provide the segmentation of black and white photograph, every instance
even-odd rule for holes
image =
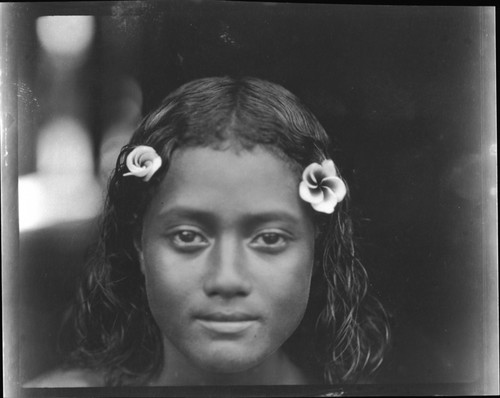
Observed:
[[[3,397],[211,396],[220,397],[494,395],[499,394],[497,152],[495,7],[474,5],[395,5],[195,0],[136,1],[0,2],[0,81],[1,136]]]

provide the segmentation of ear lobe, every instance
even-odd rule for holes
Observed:
[[[134,247],[137,253],[139,261],[140,269],[143,274],[145,274],[144,256],[143,253],[139,239],[135,238],[137,239],[134,239]]]
[[[145,275],[145,271],[144,258],[142,251],[139,252],[139,257],[140,269],[143,274],[144,275]]]

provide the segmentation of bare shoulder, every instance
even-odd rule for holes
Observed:
[[[85,369],[57,369],[43,374],[23,385],[24,388],[43,388],[86,387],[100,387],[104,385],[104,380],[103,375],[97,372]]]

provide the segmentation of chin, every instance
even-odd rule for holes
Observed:
[[[198,357],[196,361],[199,367],[205,371],[216,373],[224,373],[226,374],[243,372],[251,369],[263,362],[267,356],[263,355],[259,355],[255,352],[239,353],[232,353],[228,350],[224,352],[222,350],[219,352],[205,353],[203,358]]]

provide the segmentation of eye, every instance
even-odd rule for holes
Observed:
[[[169,237],[171,241],[175,247],[184,250],[188,250],[188,251],[200,249],[206,247],[209,243],[207,239],[200,233],[192,230],[185,229],[174,232]]]
[[[255,248],[264,250],[269,251],[279,251],[287,247],[291,237],[279,232],[265,232],[259,234],[251,241],[250,245]]]

